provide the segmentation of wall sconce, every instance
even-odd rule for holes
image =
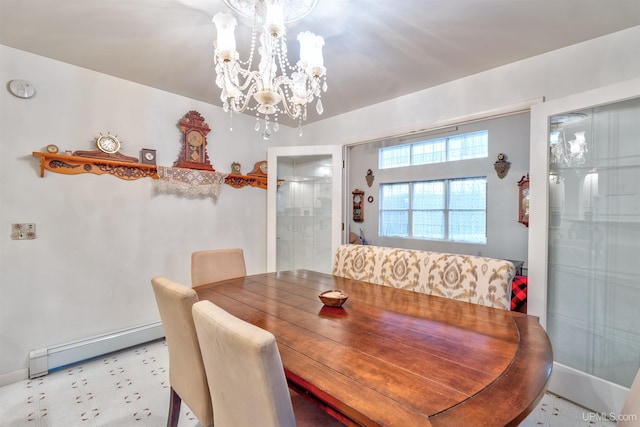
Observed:
[[[502,179],[506,176],[510,167],[510,162],[506,161],[506,157],[503,153],[499,153],[497,157],[497,161],[494,163],[494,167],[499,178]]]

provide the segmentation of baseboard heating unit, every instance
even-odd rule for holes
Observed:
[[[86,360],[162,338],[164,334],[161,321],[155,322],[84,339],[60,345],[29,351],[29,377],[34,378],[45,375],[59,368]]]

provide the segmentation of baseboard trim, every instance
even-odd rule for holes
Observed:
[[[5,374],[0,375],[0,387],[12,384],[23,380],[28,379],[28,375],[29,373],[27,368],[24,368],[17,371],[13,371]]]
[[[598,413],[617,414],[620,410],[627,396],[629,389],[559,363],[554,362],[551,379],[547,390],[575,403]]]
[[[39,349],[31,350],[29,354],[29,378],[35,378],[69,365],[148,342],[164,337],[164,332],[161,322],[157,321],[147,324],[120,330],[60,345]]]

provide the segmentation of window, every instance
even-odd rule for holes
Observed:
[[[488,130],[475,131],[444,138],[439,138],[399,145],[384,147],[379,150],[379,168],[382,169],[438,163],[453,161],[488,157]]]
[[[366,191],[365,200],[374,195],[371,203],[365,203],[364,223],[348,223],[349,231],[364,234],[367,242],[373,245],[420,248],[440,252],[495,255],[501,257],[526,259],[526,243],[517,238],[526,228],[517,222],[517,213],[504,207],[518,206],[517,180],[527,173],[527,157],[530,150],[530,115],[528,110],[482,119],[389,136],[348,146],[346,153],[346,183],[345,202],[351,203],[351,190],[358,188]],[[494,168],[495,156],[500,153],[506,153],[512,162],[510,174],[502,180],[498,177]],[[371,185],[363,184],[363,174],[370,167],[375,178]],[[460,187],[456,189],[454,181],[459,181]],[[464,179],[471,180],[463,186]]]
[[[486,243],[486,177],[380,184],[380,195],[379,236],[398,237],[422,239],[445,240],[474,243]]]

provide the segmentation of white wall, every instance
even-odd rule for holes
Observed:
[[[640,25],[632,28],[500,67],[384,102],[304,126],[304,143],[325,144],[350,144],[460,122],[488,115],[506,108],[542,98],[549,100],[630,79],[640,75]],[[330,86],[326,96],[340,96],[330,93]]]
[[[49,173],[39,179],[36,160],[29,154],[53,142],[65,149],[90,149],[93,137],[108,130],[122,138],[124,154],[137,155],[140,148],[157,148],[159,165],[172,165],[179,152],[177,120],[190,109],[200,111],[212,128],[209,151],[214,167],[227,172],[232,161],[242,162],[244,172],[256,161],[266,157],[266,144],[253,129],[253,118],[234,117],[234,133],[228,132],[228,116],[216,107],[118,79],[0,46],[0,83],[19,78],[31,81],[39,91],[31,101],[11,97],[6,90],[1,90],[0,111],[0,379],[26,374],[27,351],[158,319],[148,280],[153,274],[165,274],[184,283],[189,281],[189,253],[200,248],[239,246],[244,248],[249,274],[265,269],[265,191],[252,188],[237,190],[226,186],[217,202],[151,195],[151,179],[127,182],[108,176],[67,176]],[[305,126],[303,139],[298,138],[294,129],[281,129],[268,145],[346,144],[459,122],[542,97],[555,98],[640,76],[640,26],[633,28]],[[36,222],[38,237],[35,241],[13,241],[9,239],[11,223]]]
[[[229,131],[229,116],[217,107],[0,45],[0,81],[4,85],[12,79],[26,79],[36,87],[36,96],[27,100],[14,97],[3,86],[0,102],[0,385],[5,374],[9,379],[26,375],[28,351],[159,320],[149,278],[155,275],[163,275],[190,285],[190,253],[194,250],[229,247],[243,247],[249,274],[263,272],[266,267],[266,190],[249,187],[238,189],[224,185],[219,199],[187,199],[169,195],[154,195],[151,178],[128,181],[106,175],[63,175],[46,171],[44,179],[39,177],[39,161],[30,154],[52,143],[64,150],[95,149],[94,140],[101,133],[118,134],[124,154],[138,157],[141,148],[156,148],[159,165],[172,166],[180,151],[180,132],[176,122],[188,111],[196,109],[213,129],[208,136],[208,153],[214,168],[227,174],[233,161],[239,161],[245,174],[257,161],[266,159],[266,143],[254,129],[254,118],[234,115],[234,131]],[[14,241],[10,239],[12,223],[36,223],[37,240]],[[285,127],[273,139],[288,135]]]

